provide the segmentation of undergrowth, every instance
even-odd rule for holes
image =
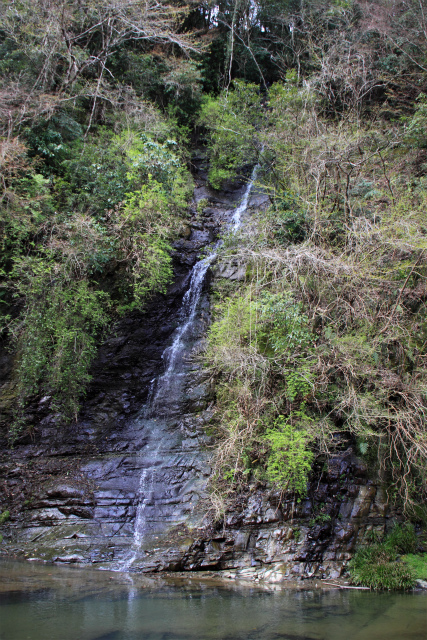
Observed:
[[[417,539],[412,525],[407,523],[403,525],[397,524],[385,538],[382,542],[374,542],[368,546],[359,549],[349,563],[349,570],[352,583],[365,586],[375,590],[406,590],[413,587],[418,577],[413,564],[400,556],[406,553],[412,554],[417,546]]]
[[[411,174],[414,153],[411,133],[425,118],[424,102],[404,125],[396,122],[384,129],[380,121],[362,122],[349,114],[346,119],[332,122],[322,116],[316,92],[289,73],[285,82],[269,90],[266,125],[248,126],[247,133],[260,161],[259,184],[269,196],[270,204],[255,212],[244,230],[224,244],[218,259],[246,265],[246,278],[234,289],[218,286],[214,316],[204,360],[218,387],[217,412],[213,422],[218,440],[214,478],[215,492],[222,497],[222,510],[232,495],[252,481],[269,482],[281,491],[304,495],[310,475],[309,466],[318,454],[332,454],[342,434],[357,443],[358,451],[384,479],[390,499],[402,506],[408,518],[426,521],[427,416],[427,327],[425,321],[427,258],[427,240],[424,216],[427,199],[425,177]],[[228,129],[225,143],[218,112],[210,106],[208,124],[213,157],[217,158],[222,144],[231,153],[232,126]],[[218,100],[224,115],[240,123],[245,109],[225,95]],[[235,146],[242,135],[235,129]]]

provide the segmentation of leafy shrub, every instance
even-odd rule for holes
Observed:
[[[34,238],[52,213],[54,205],[49,187],[51,182],[39,173],[39,168],[34,160],[29,158],[27,147],[17,138],[0,141],[0,171],[2,175],[2,188],[0,214],[0,267],[9,269],[11,258],[31,250]]]
[[[295,302],[291,296],[286,293],[278,293],[264,292],[256,304],[259,321],[257,335],[261,351],[284,365],[283,374],[286,384],[286,395],[289,402],[294,402],[298,397],[303,398],[312,390],[314,378],[307,355],[312,345],[314,338],[309,323],[308,318],[303,312],[300,304]]]
[[[44,263],[40,260],[27,260],[17,263],[15,270],[20,279],[15,285],[19,294],[25,296],[26,306],[23,314],[11,324],[19,356],[18,375],[19,411],[15,431],[19,431],[19,421],[26,404],[31,396],[40,392],[51,396],[53,406],[68,418],[77,415],[79,398],[90,379],[89,368],[96,353],[97,335],[108,323],[109,319],[107,312],[108,300],[107,294],[92,289],[87,281],[73,281],[60,272],[56,263]]]
[[[299,243],[304,241],[307,237],[309,225],[306,214],[302,210],[291,211],[282,211],[276,212],[275,224],[273,225],[274,235],[281,243]]]
[[[208,173],[209,181],[214,188],[219,189],[226,179],[234,178],[243,166],[255,163],[258,157],[257,137],[257,130],[262,118],[261,99],[257,85],[235,80],[233,91],[225,92],[217,98],[210,97],[203,103],[200,116],[200,123],[206,126],[209,131],[210,168]]]
[[[293,300],[291,296],[284,293],[278,293],[264,292],[256,306],[259,312],[260,326],[258,330],[258,336],[263,340],[265,344],[269,344],[274,352],[282,354],[290,358],[294,357],[295,352],[307,349],[313,341],[313,336],[310,330],[307,316],[302,311],[301,305]]]
[[[296,196],[290,192],[279,192],[274,194],[274,204],[264,213],[273,236],[279,243],[284,245],[300,243],[306,239],[310,228],[310,222],[309,218],[299,202]]]
[[[406,127],[405,135],[407,142],[417,147],[422,148],[427,147],[427,136],[426,132],[427,118],[427,96],[422,92],[417,99],[417,105],[415,113],[409,120]]]
[[[128,167],[124,148],[117,141],[117,137],[107,130],[99,129],[97,136],[92,137],[84,146],[80,142],[74,145],[71,156],[62,162],[62,177],[56,180],[56,189],[60,204],[71,212],[77,210],[101,218],[107,210],[112,209],[122,201],[130,187],[127,175]]]
[[[211,325],[209,335],[209,341],[213,348],[232,344],[241,346],[246,344],[255,325],[255,312],[254,305],[248,296],[238,296],[233,299],[227,299],[216,306],[215,311],[220,317]]]
[[[311,466],[314,456],[308,448],[311,438],[308,430],[304,428],[304,424],[311,420],[304,414],[298,411],[298,418],[292,425],[292,419],[279,416],[275,422],[273,428],[267,430],[265,438],[269,443],[270,449],[267,461],[266,472],[268,480],[282,490],[296,493],[301,496],[305,495],[307,491],[308,476],[311,470]]]

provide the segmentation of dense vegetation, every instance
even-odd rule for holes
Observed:
[[[416,579],[422,579],[423,574],[422,568],[425,572],[425,557],[413,554],[419,544],[412,525],[407,523],[403,526],[397,524],[390,532],[383,541],[372,540],[370,545],[359,549],[350,562],[349,567],[352,582],[357,585],[361,584],[372,589],[385,589],[390,590],[409,589],[415,586]],[[408,555],[402,559],[402,553]]]
[[[416,519],[424,519],[427,441],[426,424],[425,315],[426,237],[425,144],[426,109],[424,93],[414,89],[414,78],[421,89],[425,83],[426,41],[414,22],[423,18],[414,4],[406,12],[401,6],[385,25],[390,5],[337,2],[314,6],[294,16],[300,56],[279,81],[260,94],[257,85],[235,81],[233,87],[203,103],[199,121],[207,128],[211,158],[210,181],[215,187],[238,170],[244,158],[260,164],[259,181],[268,192],[271,203],[238,238],[230,238],[222,258],[246,264],[246,281],[233,290],[218,283],[216,318],[211,330],[207,358],[219,385],[217,423],[223,441],[217,460],[218,496],[226,497],[232,479],[236,488],[252,477],[270,480],[285,491],[305,493],[314,455],[326,455],[354,439],[360,453],[383,477],[391,497]],[[351,66],[339,64],[344,55]],[[398,25],[403,36],[395,41]]]
[[[315,456],[326,455],[352,438],[360,451],[382,475],[390,493],[414,519],[425,519],[427,438],[426,427],[426,379],[427,161],[427,28],[424,1],[280,0],[160,3],[135,0],[25,1],[1,4],[0,57],[2,108],[1,169],[1,307],[3,330],[16,351],[14,413],[10,439],[33,427],[26,411],[33,398],[45,396],[64,421],[77,415],[99,339],[115,317],[142,306],[152,293],[164,290],[171,277],[171,243],[185,217],[193,186],[187,164],[193,135],[205,141],[210,159],[209,183],[218,190],[226,179],[244,175],[259,162],[258,181],[269,194],[270,206],[258,212],[240,235],[226,239],[221,258],[246,264],[246,280],[235,286],[219,280],[215,290],[216,308],[205,359],[217,381],[216,432],[221,443],[216,463],[216,492],[223,497],[256,476],[267,480],[284,490],[303,496]]]

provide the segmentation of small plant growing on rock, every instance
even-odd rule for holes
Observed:
[[[1,513],[0,514],[0,525],[7,521],[10,517],[10,512],[7,510]],[[0,533],[0,544],[3,540],[3,537]]]
[[[206,198],[202,198],[198,201],[197,206],[197,213],[200,215],[202,215],[208,205],[208,199]]]
[[[308,477],[313,459],[313,454],[308,448],[310,437],[308,431],[298,422],[293,425],[290,420],[280,415],[275,422],[274,428],[268,429],[265,438],[269,443],[270,451],[267,463],[266,474],[269,481],[283,490],[295,492],[299,495],[305,495],[307,489]]]

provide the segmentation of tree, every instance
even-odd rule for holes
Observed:
[[[11,56],[12,64],[2,66],[9,78],[2,85],[3,114],[8,125],[9,132],[33,115],[51,114],[59,104],[73,100],[79,95],[92,99],[92,106],[88,125],[88,129],[94,118],[97,100],[110,100],[106,79],[115,79],[109,65],[112,56],[116,51],[130,42],[142,45],[168,45],[186,53],[198,51],[190,34],[179,33],[179,25],[186,11],[186,6],[176,7],[164,0],[114,0],[80,0],[71,3],[66,0],[24,0],[19,3],[7,3],[3,0],[0,6],[0,17],[4,39],[9,52],[20,52],[20,60],[24,59],[26,68],[22,74],[22,65],[13,65],[17,60],[16,56]]]

